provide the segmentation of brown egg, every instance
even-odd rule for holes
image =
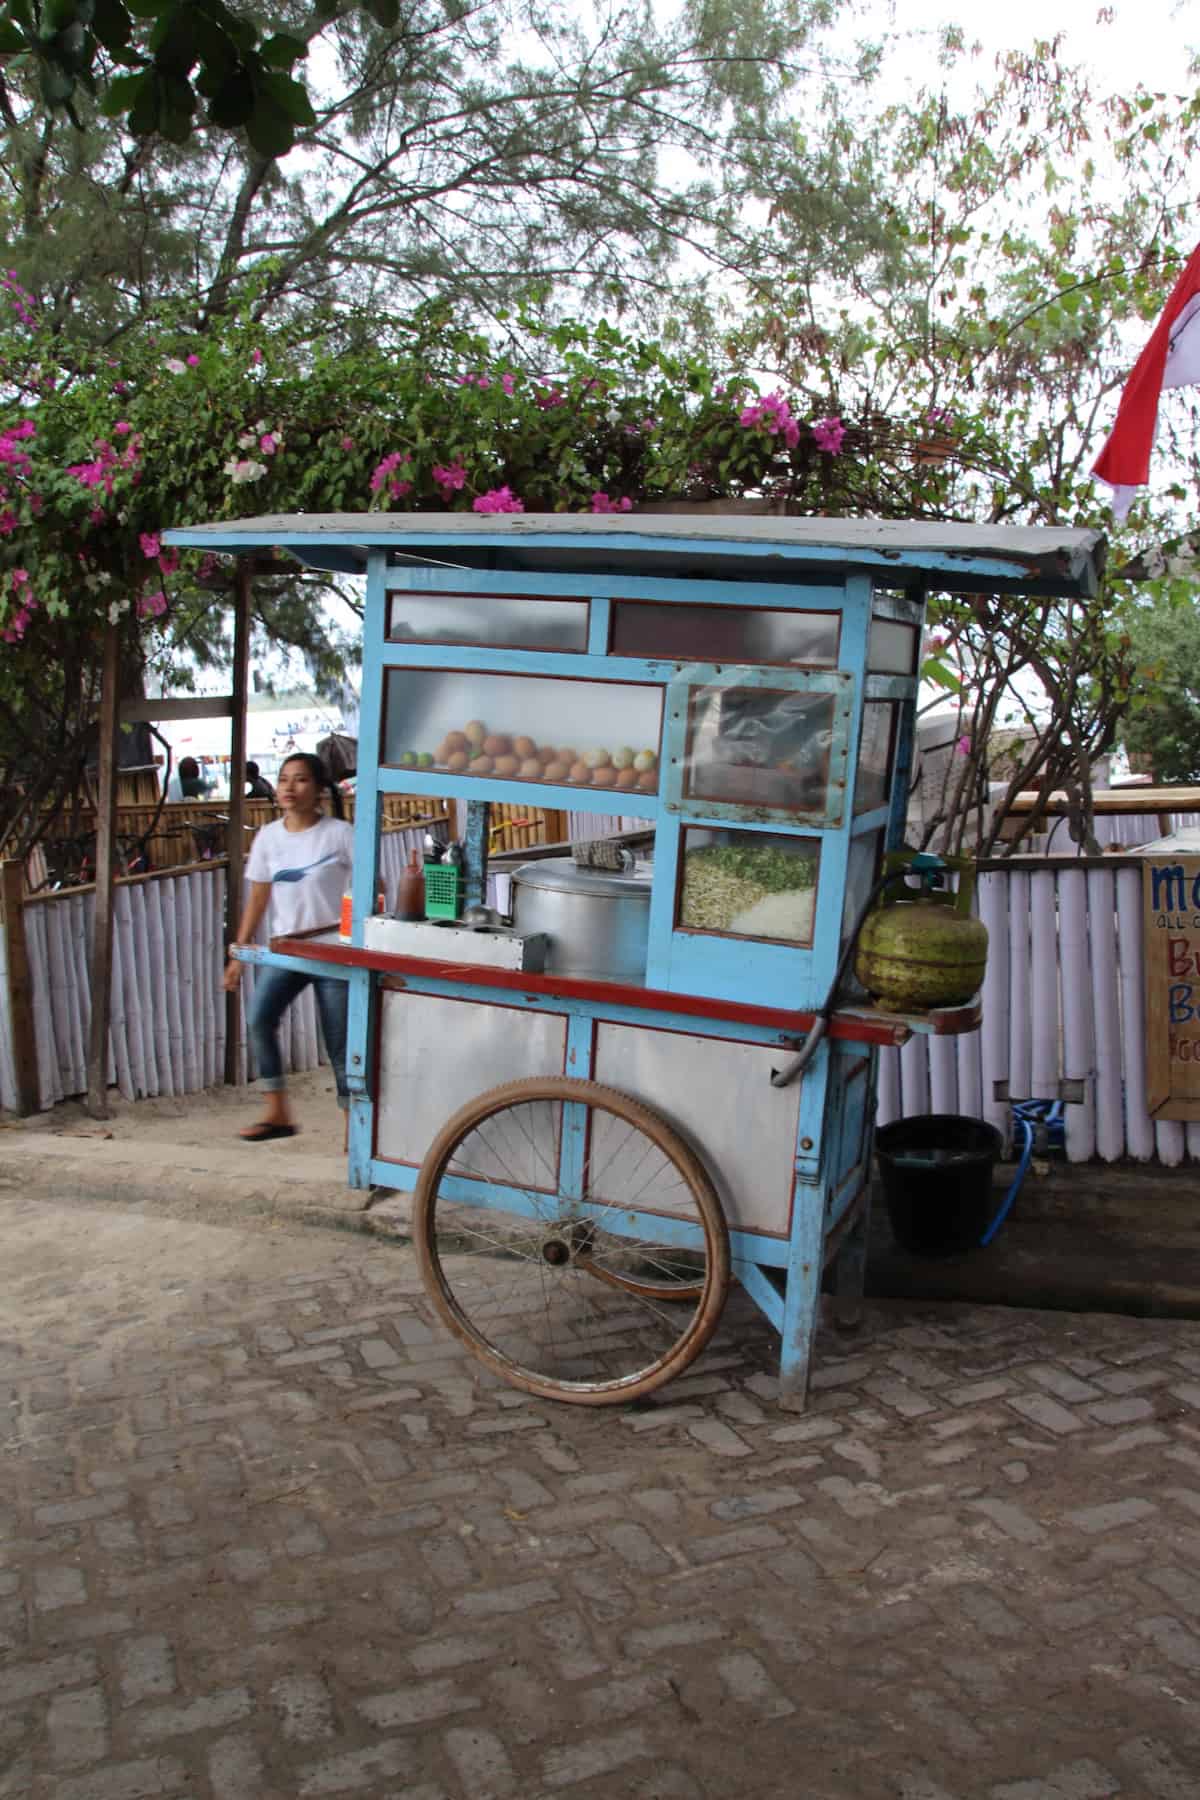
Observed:
[[[527,736],[518,736],[513,741],[512,750],[522,761],[537,757],[537,746],[534,740]]]
[[[638,791],[647,792],[656,792],[658,787],[658,775],[656,770],[645,770],[638,775],[637,784]]]
[[[499,777],[510,778],[516,775],[520,767],[520,761],[514,754],[501,754],[494,758],[493,772]]]
[[[474,775],[486,775],[493,772],[493,761],[491,757],[486,755],[479,755],[469,762],[468,772]]]
[[[618,772],[610,765],[592,769],[592,785],[606,788],[616,786]]]
[[[545,767],[560,760],[557,751],[551,747],[547,747],[536,751],[537,758],[543,767]]]
[[[520,763],[519,774],[522,779],[531,780],[541,779],[543,772],[543,766],[536,756],[530,756]]]
[[[512,742],[510,737],[502,734],[490,734],[485,739],[482,746],[483,753],[494,758],[509,755],[512,749]]]
[[[543,770],[543,777],[546,781],[558,783],[566,781],[569,775],[569,766],[559,760],[555,760],[546,765]]]
[[[583,785],[591,784],[593,772],[583,761],[576,761],[570,767],[568,779],[572,784]]]
[[[481,747],[487,735],[487,727],[483,722],[475,720],[467,723],[463,730],[463,734],[469,745]]]
[[[630,790],[636,786],[638,779],[638,773],[631,767],[626,767],[616,771],[616,787],[621,790]]]
[[[557,753],[557,760],[564,762],[570,767],[578,760],[578,752],[573,748],[562,748]]]
[[[447,733],[437,757],[439,761],[446,761],[451,754],[467,750],[469,746],[468,738],[461,732],[454,731]]]
[[[447,771],[458,773],[466,771],[470,758],[465,750],[456,750],[448,755],[445,760]]]

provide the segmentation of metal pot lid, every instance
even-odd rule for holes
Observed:
[[[614,898],[649,898],[652,874],[649,869],[627,873],[580,869],[571,857],[552,857],[522,865],[513,875],[513,880],[523,886],[544,891]]]

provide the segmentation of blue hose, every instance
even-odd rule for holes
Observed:
[[[1038,1126],[1044,1129],[1046,1145],[1051,1148],[1065,1148],[1065,1124],[1062,1101],[1028,1101],[1013,1104],[1014,1126],[1024,1142],[1015,1175],[996,1214],[980,1241],[982,1247],[988,1246],[996,1236],[1011,1210],[1031,1163]]]

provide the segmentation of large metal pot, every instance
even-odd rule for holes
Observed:
[[[578,868],[571,857],[556,857],[527,863],[514,873],[512,906],[515,929],[522,933],[544,933],[548,939],[545,972],[584,978],[642,982],[645,978],[651,887],[650,873],[616,873]]]

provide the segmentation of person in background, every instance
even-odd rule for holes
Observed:
[[[203,777],[197,760],[190,756],[184,756],[168,782],[167,800],[176,802],[192,798],[204,798],[208,790],[208,786]]]
[[[272,936],[288,936],[336,924],[352,868],[353,828],[342,816],[341,798],[321,760],[307,752],[291,753],[280,767],[276,800],[282,815],[256,833],[245,868],[248,896],[224,976],[224,987],[231,992],[241,984],[244,966],[234,952],[252,943],[269,907]],[[266,1103],[263,1118],[240,1133],[243,1140],[254,1143],[294,1136],[297,1130],[288,1105],[278,1034],[284,1011],[307,986],[314,986],[326,1050],[333,1068],[340,1108],[347,1110],[346,1051],[348,985],[344,980],[260,965],[247,1023]],[[331,812],[322,810],[327,798]]]
[[[275,801],[275,791],[267,779],[261,775],[259,765],[253,761],[248,761],[245,766],[246,798]]]

